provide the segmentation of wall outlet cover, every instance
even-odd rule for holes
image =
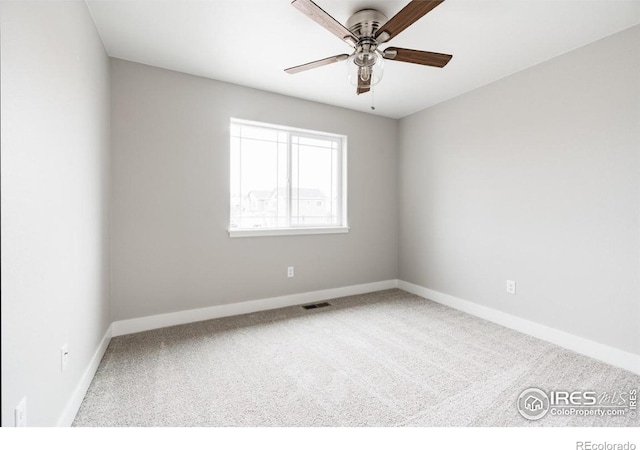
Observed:
[[[515,295],[516,293],[516,282],[512,280],[507,280],[506,285],[506,291],[507,293]]]
[[[15,427],[27,427],[27,416],[26,401],[26,397],[23,397],[16,407],[14,411],[15,415]]]
[[[61,371],[65,371],[67,367],[69,360],[69,355],[68,344],[64,344],[61,348],[60,352],[61,360]]]

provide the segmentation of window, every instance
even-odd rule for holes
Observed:
[[[346,215],[346,136],[291,128],[241,120],[231,119],[230,172],[230,236],[249,236],[283,234],[309,234],[347,232]]]

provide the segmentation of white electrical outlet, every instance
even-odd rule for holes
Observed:
[[[27,420],[26,397],[23,397],[15,408],[14,413],[15,427],[27,427]]]
[[[294,267],[288,267],[287,275],[289,278],[294,277]]]
[[[512,280],[507,280],[506,283],[506,291],[507,293],[515,295],[516,293],[516,282]]]
[[[68,344],[64,344],[61,348],[60,352],[61,360],[61,371],[65,371],[67,367],[69,360],[69,355]]]

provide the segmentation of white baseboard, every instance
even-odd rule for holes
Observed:
[[[58,421],[57,426],[62,427],[70,427],[72,424],[96,372],[112,337],[112,326],[109,326],[93,356],[88,366],[82,376],[70,398]]]
[[[543,325],[484,306],[424,287],[400,280],[398,280],[397,287],[411,293],[506,327],[557,345],[581,354],[630,371],[640,375],[640,356],[584,338]]]
[[[267,310],[299,305],[336,298],[373,292],[397,287],[397,279],[322,290],[263,299],[182,311],[112,322],[112,332],[114,337],[134,333],[172,326],[224,317],[250,313]]]

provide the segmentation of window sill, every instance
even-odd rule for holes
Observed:
[[[257,229],[229,229],[228,232],[230,237],[246,237],[269,236],[301,235],[326,234],[349,233],[349,227],[302,227],[300,228]]]

